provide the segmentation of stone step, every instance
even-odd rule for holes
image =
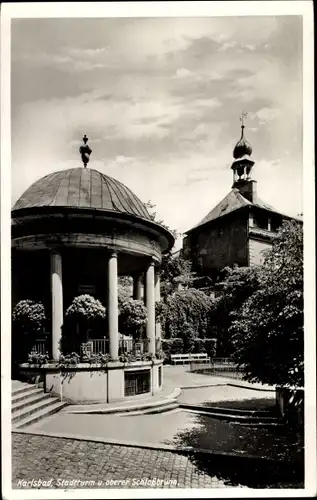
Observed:
[[[43,400],[47,399],[51,399],[51,398],[50,394],[44,393],[43,390],[40,390],[35,392],[28,395],[22,399],[20,399],[17,401],[12,401],[11,410],[13,414],[18,411],[26,407],[31,406]]]
[[[281,419],[277,417],[269,416],[254,416],[237,414],[227,413],[214,411],[214,408],[207,407],[200,405],[179,404],[180,408],[208,415],[215,418],[237,422],[260,423],[280,423]]]
[[[126,415],[123,416],[132,416],[148,414],[155,414],[168,412],[177,409],[175,408],[179,408],[179,404],[176,402],[173,403],[171,402],[163,404],[155,406],[157,407],[141,409],[137,411],[130,412]]]
[[[16,389],[20,388],[20,387],[25,385],[26,383],[19,380],[11,380],[11,385],[12,389]]]
[[[64,410],[68,413],[77,414],[131,414],[140,411],[155,409],[162,407],[166,405],[171,404],[176,402],[176,398],[166,398],[164,401],[164,399],[152,402],[144,402],[143,403],[141,399],[138,404],[133,403],[135,404],[107,408],[107,405],[104,407],[96,409],[92,408],[71,410],[73,409],[71,407]]]
[[[34,423],[57,412],[64,407],[68,403],[64,402],[61,402],[55,398],[50,398],[51,404],[27,416],[19,421],[14,425],[13,424],[13,429],[21,429]]]
[[[16,387],[12,386],[11,393],[12,396],[14,396],[25,393],[26,392],[38,387],[33,384],[29,384],[25,383],[25,384]]]
[[[44,409],[48,406],[52,405],[53,403],[58,401],[59,402],[58,398],[54,398],[50,397],[49,398],[34,404],[28,405],[12,414],[12,423],[15,423],[35,413]]]
[[[230,408],[211,406],[204,406],[204,409],[205,407],[207,411],[212,411],[216,412],[220,414],[228,414],[246,416],[258,416],[260,417],[273,416],[272,411],[268,410],[262,410],[242,409]]]
[[[13,394],[11,400],[12,400],[12,404],[14,404],[29,398],[37,394],[43,394],[44,390],[35,386],[31,386],[31,387],[24,391]]]

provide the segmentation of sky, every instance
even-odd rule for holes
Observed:
[[[159,220],[182,233],[198,223],[232,188],[232,151],[240,136],[240,113],[246,110],[245,134],[253,149],[252,158],[255,162],[251,178],[258,180],[258,195],[282,213],[297,216],[302,210],[302,25],[300,16],[258,16],[248,17],[49,19],[13,19],[11,33],[12,204],[31,183],[50,172],[82,166],[78,150],[83,136],[87,134],[92,151],[89,166],[123,182],[144,202],[152,201]]]

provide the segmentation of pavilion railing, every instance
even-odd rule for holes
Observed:
[[[91,344],[91,352],[95,353],[96,354],[108,354],[109,352],[109,339],[105,338],[103,339],[92,339],[87,342],[90,342]]]
[[[68,347],[67,352],[63,352],[63,354],[74,352],[89,358],[91,354],[101,354],[105,355],[110,353],[109,346],[109,338],[104,338],[102,339],[90,339],[84,343],[74,339]],[[136,339],[119,339],[118,352],[119,356],[125,354],[131,354],[136,356],[148,353],[149,342],[148,339],[134,340]],[[49,350],[50,342],[45,339],[37,339],[32,347],[31,352],[33,354],[46,354]],[[156,340],[156,350],[158,350],[159,346],[158,342]]]
[[[46,339],[36,339],[35,343],[33,345],[31,350],[31,354],[37,353],[38,354],[46,354],[48,350],[48,344]]]
[[[146,339],[139,340],[131,339],[119,339],[118,351],[118,355],[129,354],[136,355],[134,356],[145,354],[148,352],[148,340]],[[97,354],[110,354],[109,345],[109,339],[90,339],[85,343],[81,344],[80,352],[85,355],[89,357],[90,353]]]

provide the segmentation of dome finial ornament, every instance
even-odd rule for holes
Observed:
[[[88,138],[85,134],[83,138],[84,145],[82,145],[79,149],[84,166],[84,168],[86,168],[90,158],[90,155],[92,151],[88,144],[87,143],[89,139]]]

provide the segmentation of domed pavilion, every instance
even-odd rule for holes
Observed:
[[[69,400],[76,401],[82,399],[115,401],[124,397],[124,371],[128,368],[118,361],[120,346],[118,323],[118,275],[128,275],[133,277],[133,298],[141,300],[141,283],[144,283],[144,302],[147,309],[146,342],[146,352],[155,358],[156,348],[160,339],[160,328],[155,326],[155,301],[160,299],[159,268],[163,254],[171,249],[174,243],[174,237],[167,229],[153,221],[146,207],[130,189],[117,180],[87,166],[91,152],[85,135],[84,144],[80,149],[83,166],[54,172],[36,181],[23,193],[12,209],[12,308],[21,298],[43,302],[50,325],[46,347],[52,360],[58,361],[60,354],[60,341],[65,312],[76,296],[87,293],[100,300],[107,310],[107,329],[104,336],[111,362],[107,371],[107,390],[102,389],[104,396],[98,397],[95,388],[90,398],[88,388],[80,398],[70,393]],[[158,382],[158,370],[162,364],[162,360],[157,360],[150,365],[152,392],[160,389],[162,381]],[[100,342],[91,338],[94,351]],[[145,362],[140,362],[137,371],[144,368]],[[110,390],[111,380],[116,388]],[[50,369],[46,371],[46,386],[48,376]]]

